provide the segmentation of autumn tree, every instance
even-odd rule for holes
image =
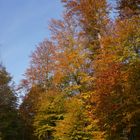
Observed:
[[[82,101],[79,97],[79,95],[77,96],[73,96],[75,97],[69,98],[67,99],[65,104],[66,112],[64,115],[64,119],[62,121],[58,122],[56,128],[55,137],[61,140],[65,139],[70,140],[77,140],[84,139],[89,140],[94,138],[93,131],[94,129],[90,121],[92,121],[91,120],[83,105],[84,105]]]
[[[54,63],[53,58],[54,56],[55,48],[52,42],[48,40],[45,40],[39,44],[36,49],[31,55],[31,60],[30,65],[25,74],[25,79],[30,86],[32,87],[34,85],[39,85],[46,89],[49,88],[51,82],[51,78],[53,74],[53,65]]]
[[[82,43],[84,42],[80,36],[79,35],[78,24],[74,19],[69,17],[65,14],[64,15],[64,19],[62,20],[52,20],[51,24],[50,25],[50,29],[52,33],[52,39],[55,40],[56,47],[55,62],[56,60],[54,71],[54,75],[53,79],[54,83],[60,87],[60,89],[70,94],[80,93],[80,91],[86,89],[83,87],[89,84],[84,84],[87,82],[84,82],[84,77],[86,77],[88,76],[88,72],[90,68],[90,64],[89,66],[90,61],[87,56],[88,52],[86,49],[85,50]],[[89,81],[87,80],[85,79],[85,81]]]
[[[90,52],[90,58],[92,59],[94,58],[94,54],[96,54],[96,50],[97,50],[101,47],[99,43],[99,38],[104,35],[107,29],[107,26],[106,26],[109,21],[108,15],[109,9],[106,0],[81,0],[77,1],[73,0],[62,0],[66,9],[67,15],[67,16],[74,17],[74,19],[78,21],[79,25],[79,28],[81,28],[81,32],[80,32],[79,36],[82,36],[85,41],[85,43],[83,44]]]
[[[139,137],[139,125],[140,121],[139,116],[139,80],[140,36],[139,32],[140,27],[138,11],[139,7],[139,1],[128,1],[122,0],[118,1],[119,17],[111,23],[109,19],[109,7],[106,0],[62,0],[65,8],[62,20],[52,20],[49,27],[51,32],[50,40],[43,41],[32,54],[30,66],[27,70],[26,75],[27,85],[30,86],[28,94],[25,97],[21,106],[21,110],[26,121],[29,124],[32,136],[34,135],[36,139],[68,139],[72,140],[89,139],[115,140],[129,138],[134,138],[137,140]],[[43,92],[37,88],[43,88]],[[129,8],[131,10],[125,10]]]
[[[53,89],[47,92],[44,92],[41,96],[41,98],[37,105],[37,113],[34,119],[33,125],[35,130],[34,131],[34,135],[36,135],[37,136],[39,140],[44,140],[46,139],[51,140],[56,139],[54,135],[54,134],[56,131],[56,129],[57,123],[64,119],[64,114],[66,113],[65,100],[66,99],[64,94],[60,93],[57,91]]]
[[[29,139],[29,140],[36,139],[36,137],[34,135],[33,121],[35,116],[37,112],[37,105],[35,105],[39,102],[41,94],[44,92],[44,88],[43,90],[40,86],[35,85],[37,86],[32,87],[29,92],[28,94],[27,92],[23,99],[22,104],[20,106],[19,111],[24,124],[24,128],[23,132],[24,134],[24,138]]]
[[[140,15],[140,7],[139,9],[140,1],[138,0],[117,0],[117,8],[119,11],[119,15],[122,19],[125,18],[129,18],[133,16],[137,16]]]
[[[92,95],[92,104],[96,104],[93,106],[96,116],[99,120],[99,125],[102,130],[106,131],[108,139],[115,139],[117,140],[123,137],[131,138],[130,137],[137,139],[139,138],[138,130],[139,131],[139,91],[136,87],[139,83],[137,79],[139,71],[137,66],[139,65],[139,40],[140,36],[139,31],[139,19],[136,16],[130,19],[120,20],[116,20],[115,26],[113,27],[112,31],[109,36],[102,38],[101,43],[103,44],[103,48],[100,51],[94,64],[95,72],[95,89]],[[134,84],[136,81],[137,85]]]

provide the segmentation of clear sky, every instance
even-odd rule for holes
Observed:
[[[48,36],[49,36],[48,24],[51,18],[53,18],[60,19],[63,10],[62,5],[59,0],[0,0],[0,60],[4,65],[7,69],[7,70],[13,77],[13,79],[18,85],[19,81],[23,78],[22,74],[23,75],[25,71],[29,64],[29,57],[31,53],[35,48],[38,43],[42,41]]]

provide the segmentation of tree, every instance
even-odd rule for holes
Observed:
[[[139,79],[140,75],[140,71],[139,67],[140,63],[140,33],[139,15],[137,14],[139,6],[139,2],[134,0],[130,1],[120,0],[118,4],[120,15],[113,23],[110,22],[108,14],[109,10],[109,7],[106,0],[62,0],[65,7],[65,11],[62,20],[52,20],[49,27],[51,32],[51,36],[50,41],[43,41],[32,54],[31,59],[31,64],[26,73],[26,81],[25,82],[30,88],[28,93],[25,97],[21,106],[21,113],[31,133],[31,139],[33,139],[33,134],[37,140],[38,139],[44,140],[45,139],[57,139],[77,140],[84,139],[102,139],[115,140],[128,138],[139,139],[139,129],[140,120],[139,116],[140,112],[139,88],[140,84]],[[131,10],[125,11],[126,7]]]
[[[57,123],[55,135],[56,137],[57,138],[61,140],[65,139],[70,140],[80,140],[82,139],[89,140],[94,138],[93,132],[94,130],[90,117],[88,117],[88,114],[83,105],[84,105],[82,101],[79,97],[80,96],[75,96],[71,98],[66,99],[66,105],[65,103],[66,113],[64,115],[64,119],[61,121]]]
[[[21,139],[21,135],[20,134],[21,130],[21,125],[19,124],[20,120],[18,113],[16,107],[17,109],[17,98],[12,84],[11,83],[11,77],[4,67],[1,64],[0,66],[0,138],[3,140],[10,140]]]
[[[35,86],[31,88],[29,92],[30,93],[27,93],[23,99],[23,101],[21,105],[20,104],[19,112],[23,121],[24,125],[24,131],[23,129],[24,134],[24,138],[28,139],[29,140],[36,139],[36,137],[34,135],[34,126],[33,128],[34,117],[36,116],[37,110],[37,105],[40,99],[41,94],[44,92],[44,88],[43,90],[40,86]]]
[[[140,15],[140,7],[139,9],[140,1],[138,0],[117,0],[117,5],[118,3],[117,8],[119,11],[119,15],[122,19],[125,18],[129,18],[133,16],[137,16]]]
[[[51,91],[45,92],[41,95],[41,99],[37,104],[37,113],[35,117],[34,116],[34,120],[33,124],[34,128],[35,128],[34,133],[38,138],[40,140],[46,140],[44,139],[50,140],[55,139],[54,133],[56,132],[56,127],[58,122],[64,119],[64,114],[66,113],[65,104],[65,95],[55,90],[49,90]]]
[[[79,1],[71,0],[62,0],[66,9],[67,16],[73,17],[79,24],[78,24],[81,31],[79,35],[80,37],[81,35],[85,42],[83,45],[90,51],[90,57],[93,61],[94,55],[96,52],[100,47],[99,40],[99,36],[103,36],[106,32],[107,28],[107,26],[106,26],[109,21],[108,14],[109,10],[108,8],[107,1],[105,0],[77,0]]]
[[[84,86],[88,86],[89,84],[85,83],[90,79],[84,81],[85,76],[86,77],[90,77],[88,73],[88,72],[90,68],[90,64],[89,66],[90,61],[87,56],[88,52],[84,47],[85,46],[81,43],[84,43],[81,36],[79,36],[79,29],[78,31],[79,26],[78,26],[76,21],[65,14],[64,15],[64,19],[62,20],[52,20],[50,27],[50,29],[52,33],[52,39],[54,40],[56,47],[56,51],[54,59],[56,63],[55,62],[53,81],[56,84],[53,84],[59,86],[61,90],[66,92],[67,93],[73,95],[71,94],[80,93],[82,89],[83,90],[85,89]]]
[[[39,45],[33,53],[32,52],[30,66],[27,70],[25,74],[26,80],[27,80],[29,84],[30,82],[31,88],[34,85],[39,85],[46,89],[49,88],[51,82],[51,78],[53,73],[53,66],[54,62],[53,60],[55,49],[55,48],[52,42],[48,40],[44,40],[43,42],[39,44]]]
[[[95,86],[94,84],[95,89],[93,94],[91,98],[94,110],[95,115],[99,120],[99,125],[101,129],[105,131],[108,136],[108,139],[112,139],[117,140],[122,138],[120,137],[126,135],[126,137],[130,138],[130,136],[136,139],[140,138],[138,133],[139,129],[139,101],[140,103],[139,96],[139,89],[136,87],[140,84],[137,78],[139,77],[139,67],[138,69],[139,61],[139,49],[140,45],[138,41],[140,37],[139,30],[139,22],[137,16],[130,19],[132,20],[127,19],[123,20],[117,20],[115,25],[110,36],[103,37],[102,40],[103,47],[100,51],[94,64],[95,72],[94,77],[95,75]]]

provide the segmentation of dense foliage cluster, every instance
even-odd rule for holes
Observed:
[[[20,116],[17,109],[16,99],[16,95],[11,82],[11,77],[4,67],[1,64],[0,67],[0,139],[3,140],[10,140],[21,139],[22,137],[22,132],[23,124],[20,118]]]
[[[0,138],[3,140],[20,140],[24,139],[29,140],[140,140],[140,53],[140,4],[139,0],[117,0],[118,17],[112,21],[110,14],[111,8],[106,0],[62,0],[65,9],[61,20],[52,20],[49,26],[51,33],[50,39],[47,39],[40,43],[31,56],[30,65],[25,74],[25,78],[20,85],[26,89],[26,93],[22,103],[17,112],[16,105],[16,97],[13,90],[9,85],[10,77],[2,67],[0,73],[0,101],[0,131]],[[17,131],[22,132],[17,134]]]

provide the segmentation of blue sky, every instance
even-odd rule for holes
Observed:
[[[35,48],[38,43],[42,41],[47,37],[49,36],[48,24],[51,18],[53,18],[60,19],[63,10],[62,5],[59,0],[0,0],[0,60],[4,65],[7,69],[7,70],[13,77],[13,79],[18,85],[19,81],[23,78],[22,74],[23,75],[25,71],[29,64],[29,57],[31,53]]]

